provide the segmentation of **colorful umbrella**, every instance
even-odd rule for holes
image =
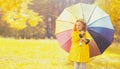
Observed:
[[[71,35],[74,24],[75,23],[77,19],[84,19],[84,21],[85,21],[87,25],[87,29],[92,38],[93,38],[91,43],[89,44],[90,50],[90,55],[91,57],[95,56],[99,54],[102,54],[105,50],[112,42],[113,41],[114,29],[112,23],[111,23],[109,15],[99,8],[98,6],[86,4],[80,3],[75,5],[74,5],[64,9],[64,10],[58,18],[57,17],[56,24],[56,29],[55,34],[56,32],[56,37],[58,41],[59,42],[61,47],[68,52],[69,52],[71,45]]]

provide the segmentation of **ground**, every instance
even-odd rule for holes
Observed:
[[[73,62],[72,62],[68,60],[68,56],[69,54],[60,48],[59,43],[58,44],[57,40],[47,40],[49,39],[41,40],[36,40],[32,39],[28,40],[22,39],[17,40],[10,38],[0,38],[0,69],[73,69]],[[87,63],[87,69],[120,69],[120,44],[116,43],[113,43],[102,55],[95,57],[91,58],[89,63]]]

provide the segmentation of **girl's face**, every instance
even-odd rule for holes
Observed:
[[[76,28],[78,31],[82,31],[84,26],[81,22],[76,22]]]

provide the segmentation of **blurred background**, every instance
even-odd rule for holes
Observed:
[[[80,2],[82,3],[93,4],[97,5],[107,13],[110,15],[112,23],[113,23],[115,29],[114,40],[113,44],[108,48],[106,52],[102,55],[91,59],[91,61],[87,66],[88,69],[119,69],[120,67],[119,65],[120,61],[120,43],[119,45],[120,39],[120,0],[0,0],[0,69],[62,69],[60,68],[67,69],[73,69],[73,63],[68,60],[67,59],[68,53],[67,53],[61,49],[58,43],[55,38],[55,22],[57,18],[63,10],[65,8],[72,5],[76,4]]]
[[[33,38],[38,39],[43,38],[41,39],[46,38],[52,39],[50,38],[55,38],[55,33],[54,35],[55,29],[55,21],[56,19],[63,10],[65,8],[74,4],[81,2],[86,3],[90,3],[90,4],[94,3],[94,0],[49,0],[51,1],[47,0],[41,0],[43,1],[39,0],[17,0],[15,1],[1,1],[1,7],[0,5],[1,10],[1,14],[0,17],[2,18],[0,18],[2,22],[0,24],[1,24],[0,31],[0,35],[4,37],[9,37],[25,39],[29,39]],[[3,19],[4,17],[4,21]]]
[[[116,31],[114,36],[116,41],[119,41],[120,37],[116,35],[120,35],[119,31],[120,17],[119,18],[120,12],[119,13],[120,9],[119,11],[120,5],[119,7],[120,1],[118,0],[99,0],[49,0],[41,0],[43,1],[37,0],[25,0],[7,1],[1,0],[0,3],[1,3],[0,8],[0,21],[1,19],[0,26],[0,36],[5,37],[11,37],[19,39],[30,39],[32,38],[39,39],[43,38],[41,39],[47,38],[52,39],[50,38],[55,38],[55,33],[54,35],[55,29],[55,21],[56,19],[60,14],[63,10],[63,9],[67,7],[75,4],[80,2],[90,4],[95,4],[102,8],[106,12],[110,15],[112,21],[115,29]]]

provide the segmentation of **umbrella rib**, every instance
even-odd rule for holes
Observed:
[[[74,24],[74,23],[66,21],[60,20],[56,20],[58,21],[65,22],[69,23]]]
[[[68,10],[67,10],[69,8],[66,8],[66,10],[69,11],[70,14],[77,19],[78,18],[74,15]]]
[[[83,20],[85,20],[84,15],[82,4],[80,2],[80,6],[82,11]]]
[[[96,20],[87,26],[90,26],[97,21],[106,17],[107,17],[109,16],[106,16],[102,17]]]
[[[99,43],[98,47],[99,47],[99,48],[102,54],[107,47],[106,45],[106,47],[102,46],[104,47],[104,50],[101,49],[101,46],[100,47],[99,45],[102,45],[102,44],[104,41],[99,40],[96,42],[95,37],[96,36],[90,33],[93,32],[95,32],[89,29],[88,30],[90,34],[93,38],[97,44]],[[96,32],[95,33],[100,35],[98,36],[102,36],[100,37],[103,38],[108,42],[110,42],[110,43],[105,44],[108,45],[112,44],[111,43],[108,39],[107,41],[103,36]],[[99,39],[100,39],[101,38],[99,38]],[[91,32],[90,32],[90,31],[91,31]]]
[[[68,29],[70,30],[66,30],[55,34],[56,35],[60,33],[72,30],[73,29]]]
[[[72,39],[70,37],[65,43],[70,40]],[[65,49],[65,46],[61,46],[64,47]],[[64,45],[64,44],[63,43],[63,45]]]
[[[89,19],[88,19],[87,23],[89,23],[90,19],[91,19],[92,15],[94,12],[96,8],[96,6],[95,6],[91,14],[90,15]]]
[[[106,38],[100,34],[99,33],[94,31],[94,32],[98,34],[104,38]],[[89,29],[87,30],[91,30],[91,31],[93,30]],[[107,40],[110,42],[112,41]],[[112,30],[112,29],[111,28],[111,30]]]

